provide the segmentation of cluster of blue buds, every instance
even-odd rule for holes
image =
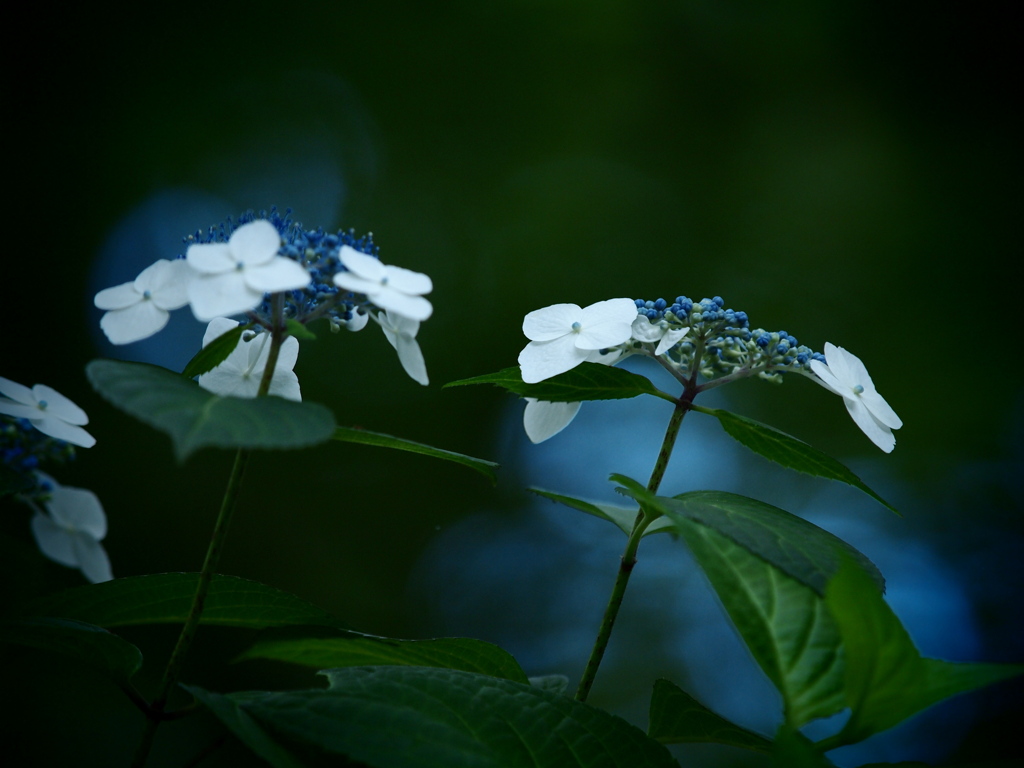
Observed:
[[[24,497],[36,500],[45,500],[52,489],[36,472],[42,464],[61,464],[73,460],[76,455],[75,447],[67,442],[47,436],[39,431],[26,419],[0,415],[0,463],[8,476],[4,481],[5,488],[12,490]]]
[[[661,356],[686,376],[700,375],[709,380],[730,376],[756,375],[769,381],[780,382],[782,372],[811,373],[810,364],[811,360],[826,361],[823,355],[799,344],[796,338],[784,331],[770,332],[760,328],[752,329],[746,312],[726,308],[724,300],[719,296],[695,302],[685,296],[677,296],[671,304],[662,298],[653,301],[640,299],[635,300],[638,313],[668,331],[688,328],[690,332]]]
[[[373,241],[372,233],[357,237],[354,229],[329,233],[320,228],[309,230],[291,219],[291,209],[286,209],[283,214],[274,207],[268,211],[246,212],[236,219],[229,218],[224,222],[196,232],[182,239],[185,245],[227,242],[233,232],[241,226],[260,219],[266,220],[276,228],[283,240],[279,255],[294,260],[309,272],[312,281],[306,288],[285,292],[284,318],[304,323],[322,317],[328,317],[333,331],[352,321],[365,301],[335,285],[332,279],[336,273],[348,271],[339,258],[340,247],[347,246],[378,259],[380,250]],[[272,313],[269,298],[253,311],[258,320],[268,323]]]

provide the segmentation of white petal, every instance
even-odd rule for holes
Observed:
[[[245,279],[250,288],[266,293],[272,293],[305,288],[310,282],[310,276],[307,270],[295,261],[284,257],[276,257],[265,264],[251,267],[247,267],[244,271]]]
[[[258,376],[253,374],[245,375],[246,368],[223,364],[198,377],[198,384],[206,390],[220,396],[229,397],[254,398],[258,392],[262,371]]]
[[[341,321],[348,330],[354,332],[364,329],[369,320],[369,315],[366,311],[360,312],[354,309],[351,311],[352,319],[345,321]]]
[[[623,298],[598,302],[582,309],[581,330],[576,341],[576,346],[585,349],[599,349],[618,345],[630,339],[632,332],[632,322],[638,316],[634,300]]]
[[[37,403],[35,396],[30,388],[0,376],[0,394],[4,395],[21,404],[35,407]]]
[[[895,439],[890,429],[873,417],[868,409],[859,399],[844,397],[844,402],[848,411],[855,422],[874,444],[887,453],[893,450],[895,443]]]
[[[131,306],[106,312],[101,318],[100,326],[110,342],[116,345],[123,345],[144,339],[157,333],[165,327],[169,319],[169,312],[156,306],[152,300],[143,300]]]
[[[79,567],[86,579],[92,583],[97,583],[111,580],[113,578],[109,558],[101,544],[97,541],[83,534],[77,534],[72,538]]]
[[[237,321],[222,317],[216,317],[210,321],[204,334],[202,345],[204,348],[216,339],[239,325]]]
[[[830,370],[841,384],[850,389],[860,383],[854,380],[855,378],[850,366],[850,362],[849,358],[854,357],[845,350],[826,341],[824,348],[824,352],[827,364]]]
[[[38,403],[46,403],[46,413],[74,425],[84,425],[88,423],[88,418],[85,412],[73,402],[49,386],[38,384],[32,390]]]
[[[45,556],[65,566],[74,567],[78,565],[77,559],[69,532],[45,515],[38,512],[33,517],[31,523],[32,532],[39,548]]]
[[[299,341],[294,337],[288,337],[282,344],[279,351],[278,358],[275,368],[275,376],[280,373],[289,372],[293,369],[296,363],[300,347]],[[266,353],[267,358],[269,355],[269,344]]]
[[[539,401],[533,398],[528,398],[524,414],[524,427],[529,439],[534,443],[540,443],[552,437],[564,429],[575,417],[582,403],[578,402],[551,402]]]
[[[242,273],[234,270],[220,275],[207,275],[198,277],[189,284],[188,293],[194,315],[199,321],[208,321],[214,318],[239,314],[255,308],[263,301],[263,293],[249,288],[244,281]]]
[[[339,251],[339,259],[346,268],[357,276],[379,284],[386,277],[387,271],[385,266],[377,258],[361,252],[345,244]]]
[[[532,341],[523,349],[518,358],[523,381],[527,383],[536,383],[572,369],[588,358],[588,351],[579,349],[575,346],[575,334],[567,334],[559,338],[544,342]]]
[[[655,351],[655,355],[661,355],[676,345],[689,332],[689,328],[680,328],[667,331],[659,343]]]
[[[382,309],[389,311],[393,314],[402,316],[414,321],[424,321],[432,315],[432,305],[428,300],[420,296],[411,296],[386,287],[370,297],[372,302]]]
[[[364,294],[369,297],[382,290],[382,286],[379,281],[370,280],[359,276],[352,272],[339,272],[334,275],[333,282],[339,287],[350,292]]]
[[[151,293],[152,299],[156,305],[165,310],[174,310],[182,307],[188,303],[188,284],[198,275],[186,261],[182,259],[162,260],[153,266],[160,265],[148,279],[150,283],[148,289]],[[135,282],[138,289],[142,275]]]
[[[211,243],[209,244],[192,244],[186,251],[187,262],[193,270],[201,274],[214,275],[236,270],[236,261],[233,257],[231,249],[227,243]]]
[[[58,485],[52,492],[46,505],[52,519],[63,527],[83,532],[97,540],[102,540],[108,531],[106,517],[99,499],[93,492],[86,489]]]
[[[664,331],[659,325],[652,324],[647,316],[638,314],[631,324],[631,330],[632,338],[638,341],[646,343],[652,343],[657,341],[662,338]]]
[[[850,394],[850,387],[845,387],[836,377],[828,365],[817,360],[810,360],[810,366],[812,371],[821,383],[828,389],[833,392],[842,396]]]
[[[263,264],[271,260],[277,253],[281,245],[281,238],[276,228],[265,219],[258,219],[244,225],[235,230],[229,238],[228,244],[235,259],[247,265],[254,265]]]
[[[117,310],[131,306],[143,299],[141,292],[136,289],[133,283],[124,283],[124,284],[102,290],[94,296],[94,305],[98,308],[104,310]]]
[[[902,421],[882,396],[872,389],[871,391],[866,390],[861,396],[862,401],[874,417],[883,424],[892,429],[897,429],[903,426]]]
[[[582,310],[578,305],[567,303],[553,305],[532,311],[525,316],[522,327],[524,335],[533,341],[549,341],[572,332],[574,323],[580,322],[582,318]]]
[[[387,285],[391,288],[406,294],[415,295],[422,295],[432,291],[432,282],[428,275],[399,267],[385,266],[386,272]]]
[[[395,334],[404,335],[414,339],[417,335],[420,327],[420,322],[402,315],[390,312],[386,312],[382,315],[378,314],[377,318],[380,322],[386,333],[390,331]]]
[[[18,418],[30,419],[39,416],[39,409],[34,405],[24,405],[13,401],[0,398],[0,413]]]
[[[420,348],[415,339],[405,335],[399,335],[396,340],[395,345],[401,365],[408,375],[423,386],[427,386],[429,382],[424,359]]]
[[[80,427],[68,424],[59,418],[45,416],[41,419],[37,418],[29,419],[33,426],[41,432],[47,435],[85,448],[90,448],[97,442],[88,432]]]

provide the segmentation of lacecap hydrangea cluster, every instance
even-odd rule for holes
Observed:
[[[779,383],[782,373],[789,371],[811,374],[810,364],[811,360],[826,361],[823,355],[799,343],[795,337],[783,330],[773,331],[751,327],[747,313],[726,308],[722,297],[705,298],[697,303],[685,296],[678,296],[670,303],[663,298],[653,300],[635,299],[637,312],[653,325],[661,326],[666,333],[676,330],[690,329],[680,341],[662,353],[663,357],[684,373],[695,371],[708,380],[742,372]],[[642,343],[634,339],[631,343],[638,346]]]
[[[9,474],[9,484],[22,496],[41,501],[47,497],[53,488],[37,471],[43,465],[63,464],[75,459],[76,454],[74,446],[62,440],[50,437],[40,432],[25,418],[14,418],[0,415],[0,462]]]

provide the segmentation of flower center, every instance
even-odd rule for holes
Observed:
[[[858,384],[853,387],[853,392],[858,395],[863,393],[864,389],[864,387],[863,386]]]
[[[41,401],[38,401],[38,407],[41,411],[46,409],[48,405],[47,401],[43,400],[39,400]]]
[[[151,298],[151,293],[148,289],[143,292],[143,300],[150,300]]]
[[[236,271],[240,272],[244,270],[244,263],[243,261],[239,261],[237,262],[236,263],[236,268],[235,266]]]
[[[574,333],[578,333],[580,332],[582,327],[579,321],[572,323],[571,329]]]

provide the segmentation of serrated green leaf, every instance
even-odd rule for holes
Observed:
[[[828,585],[825,602],[841,634],[846,656],[845,689],[851,715],[841,732],[823,743],[828,749],[862,740],[875,733],[888,729],[910,716],[946,698],[1024,673],[1024,665],[973,663],[956,663],[922,657],[897,617],[873,587],[869,576],[853,563],[845,562]]]
[[[884,588],[884,579],[878,569],[862,554],[844,541],[802,518],[763,502],[736,494],[717,491],[693,491],[673,497],[654,496],[625,476],[613,474],[611,479],[632,486],[621,489],[623,493],[673,519],[689,519],[716,530],[822,595],[828,581],[838,569],[842,557],[850,557],[873,576],[879,589]]]
[[[528,679],[530,685],[555,694],[562,695],[567,695],[569,682],[568,677],[560,674],[553,674],[541,676],[532,676]]]
[[[460,671],[410,667],[358,667],[324,671],[330,681],[330,689],[271,693],[257,692],[230,694],[229,698],[278,739],[304,745],[380,768],[679,768],[665,748],[629,723],[606,712],[530,685]]]
[[[82,621],[102,627],[172,623],[183,623],[190,610],[199,575],[194,573],[168,573],[124,578],[69,589],[32,602],[22,607],[18,614],[29,616],[52,616]],[[213,575],[201,620],[204,624],[258,629],[291,625],[339,626],[340,622],[325,611],[289,593],[249,580],[231,576]]]
[[[769,752],[772,747],[771,741],[722,717],[706,707],[677,686],[665,679],[660,679],[655,682],[650,708],[648,735],[663,743],[718,743],[761,752]]]
[[[713,416],[718,419],[725,432],[750,450],[782,466],[810,475],[839,481],[857,488],[872,497],[898,515],[898,511],[867,485],[854,473],[838,461],[806,443],[775,428],[727,411],[693,406],[693,410]]]
[[[289,335],[301,340],[316,340],[317,336],[304,324],[289,318],[286,322],[286,327]]]
[[[269,631],[259,638],[254,645],[240,655],[237,660],[260,658],[295,663],[318,668],[335,667],[399,665],[456,669],[527,683],[527,676],[512,656],[498,646],[480,640],[465,638],[444,638],[421,640],[405,640],[321,629],[297,628]]]
[[[181,375],[188,380],[211,371],[223,362],[237,346],[242,333],[251,328],[253,323],[239,325],[222,334],[205,346],[189,361]]]
[[[202,389],[194,382],[160,367],[147,364],[95,359],[86,366],[87,376],[95,389],[116,407],[171,437],[176,457],[181,461],[202,447],[262,449],[289,449],[307,447],[326,441],[332,436],[335,426],[333,415],[327,408],[315,403],[299,403],[277,397],[242,398],[220,397]]]
[[[497,482],[496,469],[500,464],[481,459],[393,436],[361,429],[346,427],[336,427],[333,436],[334,440],[382,447],[416,453],[460,464],[468,467],[488,477],[493,483]]]
[[[613,523],[628,536],[632,531],[637,515],[637,509],[633,507],[629,508],[588,501],[532,487],[527,490],[539,495],[586,513]],[[672,523],[664,518],[658,518],[642,533],[645,537],[652,534],[672,531]]]
[[[98,626],[70,619],[44,616],[0,622],[0,643],[6,642],[35,648],[72,657],[96,669],[122,687],[128,688],[132,677],[142,665],[142,653],[132,644]]]
[[[846,707],[843,692],[843,661],[839,632],[821,597],[815,591],[717,531],[680,515],[673,515],[678,528],[698,563],[707,576],[736,628],[756,661],[783,696],[786,723],[797,729],[815,718],[831,716]]]
[[[529,384],[523,382],[519,367],[513,367],[494,373],[447,383],[443,388],[477,384],[491,384],[501,387],[522,397],[529,397],[551,402],[574,402],[591,400],[622,399],[632,398],[644,394],[651,394],[675,403],[675,398],[659,390],[646,377],[616,367],[592,363],[583,363],[575,368],[539,383]]]
[[[213,713],[235,736],[258,756],[264,759],[274,768],[303,768],[303,763],[275,740],[248,714],[237,704],[228,697],[193,686],[181,686]]]

